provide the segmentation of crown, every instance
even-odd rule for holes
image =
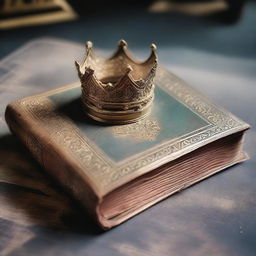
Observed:
[[[156,73],[157,63],[156,46],[151,43],[151,54],[147,60],[143,62],[138,62],[133,58],[128,50],[128,45],[124,40],[120,40],[118,44],[118,48],[112,57],[106,59],[96,56],[93,50],[93,44],[89,40],[86,44],[86,55],[82,65],[76,61],[75,63],[81,83],[82,91],[81,99],[83,107],[87,114],[89,116],[95,120],[106,123],[115,124],[123,124],[135,122],[143,118],[149,114],[152,104],[154,96],[154,87],[153,80]]]

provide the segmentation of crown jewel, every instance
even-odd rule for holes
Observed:
[[[122,124],[135,122],[143,118],[149,113],[154,97],[154,87],[153,80],[156,73],[157,63],[156,46],[152,43],[150,56],[145,62],[139,62],[134,59],[129,52],[127,43],[123,39],[118,43],[118,48],[112,57],[106,59],[96,56],[93,50],[93,44],[89,41],[86,45],[86,55],[82,65],[76,61],[75,63],[81,83],[82,91],[81,97],[83,106],[87,114],[92,118],[98,121],[113,124]]]

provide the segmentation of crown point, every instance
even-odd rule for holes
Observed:
[[[93,47],[93,43],[91,41],[87,41],[86,44],[86,49],[91,49]]]
[[[122,39],[123,40],[120,40],[118,45],[121,47],[127,47],[128,45],[126,41]]]
[[[78,69],[80,66],[79,62],[75,60],[75,65]]]
[[[133,71],[133,69],[129,64],[126,69],[126,72],[129,73],[132,71]]]
[[[152,51],[156,51],[157,49],[157,47],[153,42],[150,47]]]
[[[82,75],[83,75],[80,69],[80,65],[78,61],[75,61],[75,65],[78,73],[79,78],[81,79]]]

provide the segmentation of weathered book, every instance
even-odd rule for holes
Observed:
[[[248,159],[242,148],[242,139],[244,131],[249,128],[248,124],[240,120],[225,110],[217,106],[204,96],[171,73],[159,67],[155,82],[156,86],[154,104],[150,115],[145,119],[133,124],[117,126],[101,125],[87,118],[81,109],[80,102],[80,84],[73,84],[13,102],[6,108],[6,119],[11,131],[19,137],[45,169],[49,173],[72,193],[95,218],[102,227],[106,229],[117,225],[172,194],[188,187],[230,166]]]

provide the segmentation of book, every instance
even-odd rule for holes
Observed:
[[[7,107],[5,117],[11,131],[18,136],[48,173],[69,190],[96,220],[102,228],[107,229],[117,225],[172,194],[188,187],[232,165],[248,159],[242,148],[242,140],[244,131],[248,129],[249,125],[215,104],[196,90],[162,67],[158,69],[155,81],[156,86],[154,104],[150,115],[145,119],[133,124],[116,126],[102,125],[89,119],[81,109],[80,102],[81,89],[79,83],[74,83],[52,90],[12,102]]]

